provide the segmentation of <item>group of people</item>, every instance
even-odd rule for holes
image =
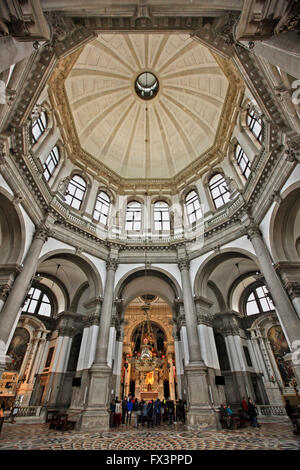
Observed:
[[[117,397],[110,402],[111,422],[111,426],[118,426],[121,424],[131,424],[132,421],[137,429],[139,425],[145,426],[145,423],[148,428],[155,426],[160,426],[162,422],[167,422],[170,426],[175,422],[185,423],[186,415],[186,401],[181,399],[175,402],[169,398],[161,400],[158,398],[155,400],[144,401],[144,399],[140,400],[127,396],[129,397],[124,397],[121,404]]]
[[[245,396],[242,399],[242,406],[245,420],[248,419],[252,427],[261,427],[257,420],[257,409],[250,396],[247,403]],[[228,430],[233,428],[234,421],[233,417],[234,413],[230,406],[231,405],[223,405],[222,403],[220,410],[221,419],[225,420]]]

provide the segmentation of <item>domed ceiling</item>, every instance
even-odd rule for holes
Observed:
[[[214,143],[228,87],[228,81],[212,54],[207,49],[187,35],[177,34],[104,34],[84,47],[65,83],[65,87],[76,130],[81,147],[98,161],[123,178],[143,179],[172,178],[201,157]],[[146,100],[136,92],[136,80],[140,75],[142,87],[146,84],[144,72],[149,72],[157,78],[154,97]]]

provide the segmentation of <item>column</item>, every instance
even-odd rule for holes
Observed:
[[[32,278],[36,271],[38,261],[41,250],[45,242],[48,238],[50,231],[44,226],[37,228],[37,229],[23,265],[23,269],[16,278],[5,303],[0,314],[0,372],[4,370],[7,359],[6,352],[9,345],[8,342],[13,328],[17,323],[17,318],[31,282]]]
[[[117,253],[111,253],[107,261],[107,269],[105,287],[100,319],[99,332],[96,349],[94,363],[89,372],[89,385],[87,399],[87,407],[82,416],[81,429],[94,429],[96,430],[109,428],[109,417],[108,408],[111,397],[112,379],[112,369],[108,366],[107,361],[109,341],[109,336],[111,323],[113,303],[113,297],[115,277],[115,273],[118,265]]]
[[[247,228],[248,230],[248,236],[254,248],[259,266],[260,270],[264,277],[268,288],[273,299],[278,317],[291,351],[296,351],[300,338],[300,321],[288,295],[281,282],[274,268],[271,257],[265,244],[260,231],[257,225],[251,222]],[[295,374],[299,384],[300,384],[300,364],[293,363],[293,366]]]
[[[216,429],[217,425],[217,417],[212,408],[209,393],[207,377],[207,369],[202,360],[197,325],[197,319],[195,306],[192,293],[189,269],[189,261],[185,253],[179,251],[177,261],[181,274],[182,287],[188,344],[189,362],[184,368],[186,378],[189,410],[187,414],[187,426],[192,429],[201,429],[204,425],[206,429]]]
[[[170,400],[175,400],[175,382],[174,378],[173,361],[173,355],[174,354],[170,353],[168,355],[168,361],[169,379]]]
[[[113,258],[109,258],[106,265],[107,269],[106,280],[104,292],[105,292],[103,300],[100,323],[99,336],[96,351],[95,364],[107,365],[107,355],[109,339],[109,332],[111,323],[111,319],[113,302],[113,298],[115,275],[118,264],[117,259]]]

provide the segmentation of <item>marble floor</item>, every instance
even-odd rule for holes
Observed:
[[[105,431],[99,432],[75,431],[60,431],[49,429],[49,424],[25,424],[4,422],[0,436],[0,450],[99,450],[113,451],[134,450],[238,450],[300,450],[300,437],[293,434],[292,426],[287,418],[279,422],[261,422],[261,428],[246,427],[238,430],[221,430],[213,432],[202,430],[196,431],[187,429],[183,424],[169,425],[164,425],[158,428],[149,428],[140,426],[137,430],[131,425],[125,425]]]

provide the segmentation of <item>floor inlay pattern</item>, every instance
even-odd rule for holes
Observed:
[[[49,424],[12,424],[4,422],[0,439],[0,450],[128,450],[300,450],[300,437],[293,434],[291,423],[262,423],[261,428],[254,428],[248,427],[238,430],[202,431],[188,430],[183,426],[163,426],[159,428],[148,429],[141,427],[137,429],[127,426],[123,426],[117,430],[99,432],[73,431],[61,431],[49,430]]]

